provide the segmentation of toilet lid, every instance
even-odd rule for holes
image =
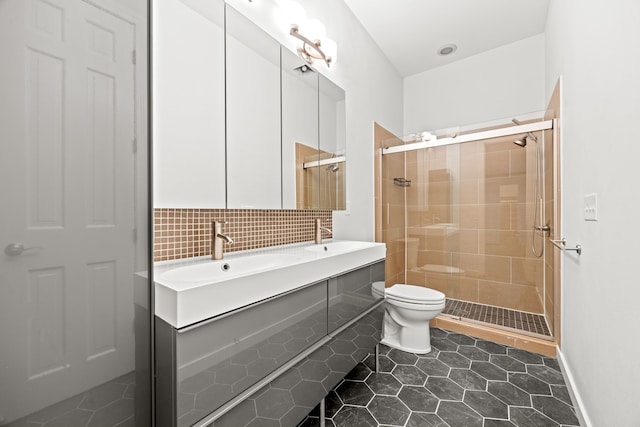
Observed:
[[[445,296],[442,292],[435,290],[418,286],[402,284],[396,284],[391,287],[386,289],[386,297],[401,301],[417,303],[439,303],[444,302]]]

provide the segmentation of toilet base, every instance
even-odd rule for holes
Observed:
[[[418,354],[426,354],[431,352],[429,323],[427,323],[426,328],[420,327],[401,327],[391,320],[389,313],[385,313],[382,337],[381,343],[393,348],[403,351]]]
[[[431,353],[432,349],[430,345],[425,348],[414,348],[404,347],[399,344],[397,340],[384,338],[379,343],[386,345],[391,348],[397,349],[402,351],[417,354],[426,354]]]

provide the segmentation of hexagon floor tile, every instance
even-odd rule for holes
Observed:
[[[339,384],[325,401],[326,425],[338,427],[383,426],[411,427],[415,426],[436,427],[542,426],[559,427],[580,426],[556,360],[533,353],[439,329],[432,328],[431,333],[436,342],[432,353],[425,355],[410,354],[381,345],[379,351],[382,363],[380,374],[373,372],[373,354],[362,362]],[[320,426],[317,407],[298,427]]]

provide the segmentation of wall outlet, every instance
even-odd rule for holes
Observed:
[[[597,193],[591,193],[593,194],[588,194],[584,196],[584,208],[583,206],[584,214],[584,221],[598,221]]]

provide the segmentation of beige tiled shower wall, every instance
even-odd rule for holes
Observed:
[[[229,222],[223,226],[223,232],[234,240],[234,244],[224,245],[224,253],[310,241],[314,240],[315,219],[321,219],[324,227],[332,229],[332,212],[328,210],[258,210],[236,209],[163,209],[154,209],[154,261],[164,261],[211,254],[212,221],[216,220]],[[331,238],[324,231],[324,238]]]
[[[531,249],[535,187],[535,144],[531,140],[526,149],[513,144],[513,137],[495,139],[406,152],[406,178],[411,180],[411,186],[406,188],[407,224],[407,283],[437,289],[452,298],[536,313],[543,313],[544,282],[543,277],[543,259],[533,256]],[[395,186],[396,193],[403,190]]]

